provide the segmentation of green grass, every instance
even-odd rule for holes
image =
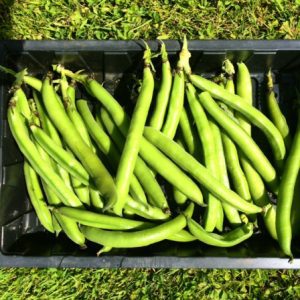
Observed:
[[[22,300],[41,299],[119,299],[235,299],[300,299],[300,271],[268,271],[254,270],[250,271],[242,270],[200,270],[190,269],[186,270],[176,269],[123,269],[119,270],[63,269],[8,269],[0,271],[0,300],[15,299]]]
[[[189,39],[295,39],[300,38],[300,20],[296,13],[300,9],[299,0],[289,1],[280,0],[275,1],[245,0],[198,1],[194,0],[117,0],[113,1],[83,0],[25,0],[21,1],[7,0],[2,0],[0,6],[0,38],[11,39],[136,39],[140,38],[149,39],[154,39],[158,37],[172,39],[182,38],[183,33],[187,34]]]
[[[224,0],[220,1],[172,0],[157,1],[145,0],[126,0],[108,1],[84,0],[1,0],[0,5],[0,39],[152,39],[159,38],[179,39],[185,32],[189,39],[300,39],[300,31],[299,4],[300,0],[294,1]],[[138,269],[104,270],[84,269],[20,269],[0,269],[0,299],[143,299],[283,299],[300,299],[300,271],[234,270],[218,270]]]

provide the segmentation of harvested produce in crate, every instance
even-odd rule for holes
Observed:
[[[1,70],[16,76],[8,109],[8,119],[11,131],[25,159],[24,165],[26,184],[31,202],[42,225],[50,232],[58,234],[62,231],[75,243],[84,248],[94,242],[103,246],[98,254],[117,248],[143,247],[161,241],[204,243],[216,247],[231,247],[244,242],[258,231],[266,229],[273,238],[277,239],[284,253],[292,258],[291,241],[298,214],[291,214],[292,207],[296,207],[294,190],[299,172],[298,153],[299,125],[294,133],[290,131],[286,120],[275,99],[270,74],[268,76],[269,88],[266,92],[270,118],[252,105],[252,90],[250,74],[245,63],[239,62],[236,71],[229,60],[224,60],[220,84],[198,75],[192,74],[189,61],[191,55],[185,40],[173,75],[164,43],[159,54],[161,66],[161,77],[155,90],[152,60],[159,55],[152,54],[147,44],[142,61],[144,68],[139,91],[134,106],[129,108],[120,106],[121,99],[115,99],[93,75],[70,71],[59,65],[53,66],[54,74],[48,72],[43,80],[28,75],[26,70],[16,73],[1,66]],[[272,149],[273,157],[263,151],[259,144],[251,134],[251,125],[257,126],[265,135]],[[278,193],[278,207],[268,197],[277,198]],[[23,84],[31,88],[23,90]],[[235,75],[237,80],[235,90],[234,83]]]

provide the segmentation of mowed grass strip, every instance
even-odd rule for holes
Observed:
[[[268,270],[217,270],[173,269],[52,269],[19,268],[21,269],[0,269],[0,300],[15,299],[21,300],[38,299],[141,299],[258,299],[300,299],[300,271],[284,270],[280,271]]]
[[[299,16],[300,4],[299,0],[286,1],[282,0],[273,1],[269,0],[218,0],[205,1],[189,0],[117,0],[113,1],[83,0],[25,0],[21,1],[4,0],[0,2],[0,39],[140,39],[154,39],[158,37],[168,39],[180,39],[185,32],[190,39],[300,39],[300,20]]]

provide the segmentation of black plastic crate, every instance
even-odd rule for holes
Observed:
[[[229,249],[211,247],[198,242],[183,244],[165,241],[148,247],[127,250],[117,249],[96,258],[97,246],[89,244],[88,250],[81,250],[63,235],[57,238],[45,231],[40,224],[27,197],[23,173],[23,157],[12,137],[6,118],[8,98],[8,90],[13,81],[13,77],[0,73],[0,95],[1,99],[0,112],[0,168],[0,227],[0,266],[69,267],[175,267],[230,268],[300,268],[300,246],[296,239],[293,244],[294,260],[291,265],[281,251],[277,243],[270,238],[266,232],[258,232],[252,238],[240,245]],[[130,79],[137,74],[141,75],[143,46],[142,41],[1,41],[0,46],[0,64],[18,70],[27,67],[30,73],[39,76],[49,70],[54,63],[60,63],[73,70],[85,69],[90,72],[94,72],[97,79],[104,81],[115,96],[130,101]],[[292,108],[292,101],[295,97],[296,76],[300,69],[300,41],[222,41],[189,41],[189,49],[192,53],[191,64],[192,70],[208,77],[220,71],[223,60],[228,58],[235,62],[242,60],[246,63],[251,73],[256,106],[264,111],[263,99],[264,95],[264,76],[270,66],[275,74],[275,89],[292,130],[295,126],[295,113]],[[181,46],[179,41],[165,41],[172,65],[175,66]],[[258,130],[254,130],[254,137],[262,148],[267,147],[265,140]],[[158,41],[148,41],[152,50],[157,51],[159,47]],[[159,71],[159,60],[153,62]]]

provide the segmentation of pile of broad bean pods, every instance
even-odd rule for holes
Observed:
[[[107,90],[89,74],[75,73],[58,64],[53,66],[54,73],[50,72],[41,80],[28,75],[26,70],[16,73],[3,67],[1,69],[15,76],[7,112],[10,129],[24,157],[24,174],[29,197],[41,224],[49,231],[58,234],[62,231],[74,242],[84,248],[87,240],[103,245],[99,253],[109,251],[113,248],[143,247],[166,239],[178,242],[198,241],[217,247],[232,247],[250,238],[255,231],[259,229],[257,219],[262,218],[265,227],[272,237],[278,241],[284,253],[292,259],[291,240],[299,228],[299,183],[297,179],[300,163],[300,123],[298,111],[298,125],[293,136],[274,96],[271,71],[267,73],[267,89],[265,98],[268,109],[268,117],[252,105],[252,93],[251,78],[246,65],[242,62],[233,65],[229,60],[225,60],[220,74],[210,80],[192,73],[189,63],[190,53],[185,39],[174,72],[172,72],[165,44],[161,45],[161,74],[156,74],[158,85],[153,75],[152,54],[149,47],[145,45],[142,81],[133,111],[129,114]],[[253,124],[262,131],[272,150],[272,162],[251,136],[251,128]],[[85,90],[85,99],[76,99],[76,84]],[[24,93],[23,85],[30,87],[30,92]],[[270,199],[270,194],[278,200],[275,205]]]

